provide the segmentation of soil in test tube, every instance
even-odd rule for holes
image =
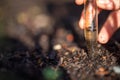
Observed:
[[[95,56],[97,52],[97,30],[95,29],[91,30],[90,28],[92,27],[87,27],[89,28],[84,31],[86,42],[87,49],[89,57],[90,56]]]

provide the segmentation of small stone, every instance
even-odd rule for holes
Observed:
[[[66,57],[68,54],[69,56],[69,52],[65,52]]]
[[[114,72],[118,74],[120,74],[120,66],[114,66],[113,69]]]
[[[53,49],[55,50],[59,50],[63,47],[59,44],[55,44],[57,45],[54,45]]]
[[[74,52],[77,50],[75,48],[71,48],[71,51]]]
[[[61,65],[63,62],[64,60],[61,56],[59,65]]]

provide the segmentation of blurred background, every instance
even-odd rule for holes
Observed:
[[[59,31],[60,33],[61,31],[68,32],[65,34],[71,34],[73,38],[73,36],[77,36],[78,37],[74,39],[73,42],[75,41],[79,42],[80,39],[81,41],[81,36],[83,32],[78,28],[78,24],[77,23],[80,17],[80,14],[83,8],[83,6],[79,6],[75,5],[74,0],[63,0],[59,1],[53,0],[14,0],[1,0],[0,3],[0,36],[2,43],[6,41],[2,39],[5,38],[7,38],[16,40],[22,44],[30,50],[38,47],[39,46],[46,51],[50,48],[50,46],[54,44],[54,38],[56,38],[54,34],[55,34]],[[5,46],[6,45],[1,45],[7,47],[8,46],[13,46],[10,41],[10,45],[8,44]],[[59,29],[57,28],[61,28],[60,32]],[[17,41],[13,41],[14,43]],[[6,42],[9,43],[9,41]],[[44,46],[45,45],[47,46]]]
[[[83,30],[80,29],[78,25],[78,23],[81,13],[83,9],[83,5],[79,6],[77,6],[74,2],[74,0],[62,0],[58,1],[54,0],[1,0],[0,3],[0,45],[1,49],[0,52],[3,51],[3,52],[8,51],[20,49],[21,50],[27,49],[32,51],[33,50],[37,49],[42,51],[42,53],[50,52],[49,51],[54,48],[54,45],[59,44],[65,44],[63,43],[70,44],[75,44],[80,47],[85,47],[84,41]],[[102,11],[102,12],[99,16],[99,30],[105,21],[110,12],[111,11]],[[119,41],[119,37],[116,33],[112,38]],[[119,33],[120,32],[118,29],[117,33]]]

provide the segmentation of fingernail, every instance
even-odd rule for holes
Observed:
[[[101,34],[99,37],[99,42],[104,44],[104,43],[108,42],[107,41],[104,34]]]

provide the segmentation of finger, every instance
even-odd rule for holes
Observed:
[[[84,3],[84,0],[75,0],[75,3],[78,5],[80,5]]]
[[[119,13],[120,15],[120,10],[119,10],[112,12],[108,18],[106,22],[103,26],[99,34],[98,39],[99,42],[104,44],[107,43],[112,36],[115,31],[120,27],[120,21],[119,23],[120,17]]]
[[[81,17],[79,23],[79,27],[82,29],[84,29],[84,9],[81,15]]]
[[[120,0],[97,0],[97,3],[98,7],[103,9],[110,10],[116,10],[120,8]]]
[[[84,26],[85,22],[84,24],[85,20],[85,18],[84,9],[83,11],[80,18],[79,23],[79,27],[82,29],[86,28]],[[97,12],[98,15],[101,11],[101,9],[98,9]],[[95,14],[95,13],[94,11],[93,15],[96,15]],[[95,11],[95,8],[94,10]],[[93,16],[93,17],[94,17],[94,16]]]

